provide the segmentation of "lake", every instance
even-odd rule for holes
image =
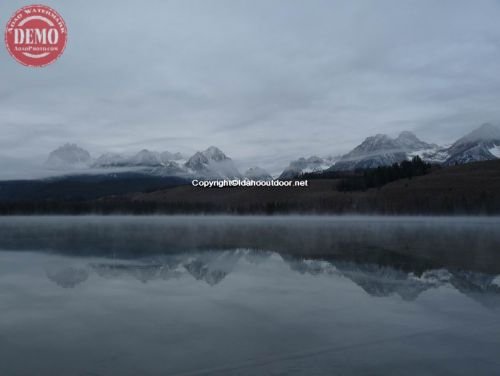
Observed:
[[[100,376],[113,375],[471,375],[500,374],[500,218],[474,217],[310,217],[150,216],[85,216],[81,217],[0,217],[0,375]]]

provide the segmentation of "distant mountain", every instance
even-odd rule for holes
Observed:
[[[391,165],[408,159],[406,146],[400,144],[395,140],[384,134],[377,134],[377,135],[369,137],[351,151],[343,156],[330,170],[339,171],[375,168],[381,166]]]
[[[99,157],[93,162],[92,167],[97,168],[120,167],[126,166],[128,163],[127,158],[119,154],[115,153],[105,153]]]
[[[448,149],[446,147],[442,147],[436,146],[435,148],[419,150],[412,152],[407,152],[408,159],[412,159],[414,156],[418,156],[424,161],[428,163],[435,164],[441,164],[445,162],[449,157]]]
[[[408,131],[404,131],[399,134],[397,138],[394,139],[384,134],[379,134],[366,138],[363,142],[348,153],[338,158],[322,158],[314,156],[307,159],[301,158],[291,162],[289,166],[284,170],[280,176],[281,179],[287,179],[294,178],[304,173],[319,172],[324,170],[333,171],[346,171],[358,169],[367,169],[390,165],[410,159],[415,155],[419,155],[425,160],[430,162],[439,163],[443,162],[448,156],[448,154],[443,154],[437,145],[428,143],[421,140],[414,134]]]
[[[106,153],[102,155],[93,162],[92,167],[97,168],[124,167],[159,167],[167,165],[174,161],[179,161],[183,159],[182,153],[173,153],[166,151],[161,153],[144,149],[134,155],[126,156],[115,153]]]
[[[445,162],[446,165],[462,164],[472,162],[491,160],[500,158],[500,126],[489,124],[483,124],[478,128],[456,141],[448,150],[449,157]]]
[[[111,168],[115,167],[124,168],[141,168],[141,171],[154,175],[163,176],[174,176],[186,178],[191,177],[201,177],[210,179],[242,177],[240,173],[235,166],[232,160],[228,157],[217,147],[212,146],[203,151],[197,152],[185,161],[185,157],[180,153],[172,153],[168,151],[161,152],[161,153],[144,149],[132,156],[125,156],[114,153],[106,153],[97,158],[92,165],[93,168]]]
[[[128,160],[129,165],[134,166],[157,167],[162,166],[163,162],[162,161],[159,153],[147,150],[148,149],[143,149]]]
[[[84,168],[88,167],[91,161],[91,156],[89,152],[81,148],[75,144],[68,143],[51,152],[48,157],[47,161],[45,162],[45,166],[52,169]]]
[[[224,154],[221,150],[214,146],[212,146],[204,151],[195,153],[184,165],[187,170],[195,176],[210,178],[241,178],[242,176],[235,166],[232,160]]]
[[[259,167],[252,167],[247,170],[244,174],[244,178],[252,180],[271,180],[273,179],[271,175],[265,170]]]
[[[421,150],[426,150],[433,149],[437,148],[437,145],[427,143],[419,139],[414,133],[407,131],[402,131],[394,141],[400,147],[404,150],[408,152],[413,152]]]
[[[87,280],[89,276],[89,274],[87,270],[81,268],[69,267],[57,269],[50,269],[46,271],[46,274],[49,279],[61,287],[66,288],[73,288]]]
[[[331,167],[330,171],[345,171],[359,169],[367,169],[390,165],[410,159],[417,155],[427,162],[432,163],[442,163],[447,159],[449,155],[446,149],[442,148],[435,144],[428,143],[421,140],[414,134],[408,131],[403,131],[395,139],[383,134],[379,134],[369,137],[350,152],[344,155],[335,165]]]
[[[451,165],[496,159],[500,158],[500,125],[484,124],[458,140],[449,147],[443,147],[420,140],[416,135],[408,131],[401,132],[395,139],[383,134],[379,134],[366,138],[362,143],[346,154],[338,158],[313,156],[294,160],[285,168],[279,177],[281,179],[293,179],[305,173],[328,171],[334,172],[376,168],[402,162],[418,156],[428,163]],[[239,172],[232,160],[217,147],[212,146],[187,158],[181,154],[167,151],[159,152],[144,149],[131,156],[112,153],[105,153],[92,162],[90,153],[74,144],[66,144],[50,153],[45,166],[51,169],[66,170],[92,168],[96,169],[121,168],[164,177],[170,176],[186,179],[197,177],[208,179],[234,178],[271,179],[271,175],[266,171],[257,167],[250,169],[243,175]]]
[[[407,159],[410,159],[417,155],[426,162],[436,164],[441,164],[449,157],[448,150],[435,144],[428,143],[421,140],[414,134],[408,131],[402,131],[394,141],[407,153]]]
[[[291,162],[289,166],[285,169],[279,177],[279,179],[292,179],[297,177],[304,173],[317,172],[325,170],[332,166],[335,162],[335,158],[331,157],[323,158],[316,156],[312,156],[308,158],[300,158],[297,160]]]
[[[367,169],[390,165],[409,159],[416,155],[421,156],[424,160],[437,163],[443,162],[448,156],[448,154],[442,155],[441,151],[437,145],[428,143],[421,140],[411,132],[405,131],[398,135],[395,139],[383,134],[379,134],[366,138],[363,142],[348,153],[338,158],[322,158],[315,156],[308,158],[301,158],[291,162],[289,166],[280,174],[280,179],[288,179],[295,178],[304,173],[317,172],[326,170],[333,171],[346,171],[358,169]]]

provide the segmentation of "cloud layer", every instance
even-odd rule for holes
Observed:
[[[237,160],[273,169],[286,165],[288,160],[304,155],[342,153],[356,145],[366,136],[377,133],[395,134],[403,130],[412,130],[425,140],[441,143],[450,142],[480,123],[500,120],[500,2],[484,0],[353,1],[313,0],[242,0],[98,1],[72,2],[55,0],[48,3],[65,18],[69,32],[68,46],[60,61],[43,69],[26,68],[15,62],[3,48],[0,53],[0,154],[14,158],[37,160],[56,147],[68,141],[78,143],[95,154],[105,151],[130,151],[145,148],[190,153],[214,144]],[[20,0],[0,3],[3,24],[17,8],[27,5]]]

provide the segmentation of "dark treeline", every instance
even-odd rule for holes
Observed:
[[[335,179],[311,179],[308,188],[280,188],[272,189],[254,188],[200,189],[187,185],[170,187],[152,192],[138,192],[125,195],[115,195],[92,199],[75,200],[66,198],[48,199],[0,200],[0,215],[47,214],[248,214],[262,214],[266,215],[302,213],[315,214],[348,214],[352,213],[369,214],[480,214],[488,215],[500,214],[500,161],[489,161],[460,166],[433,168],[417,159],[389,167],[354,173]],[[360,183],[346,188],[346,181]],[[339,184],[345,184],[340,191]]]
[[[359,191],[381,187],[391,182],[402,179],[410,179],[416,176],[424,175],[431,171],[432,165],[423,161],[417,155],[410,161],[404,161],[400,163],[396,163],[390,166],[386,166],[370,169],[366,169],[350,171],[337,171],[327,170],[319,172],[304,173],[300,175],[300,179],[315,180],[330,179],[334,179],[338,181],[337,190],[342,192],[353,191]]]
[[[350,177],[345,177],[340,180],[336,188],[341,192],[352,191],[366,190],[372,188],[379,188],[391,182],[402,179],[411,179],[414,177],[427,174],[431,169],[432,165],[423,161],[419,156],[415,156],[411,161],[404,161],[400,163],[396,163],[391,166],[384,166],[362,171],[359,175],[355,175]]]
[[[0,202],[5,201],[49,201],[53,200],[62,201],[80,201],[97,199],[103,197],[115,195],[121,195],[133,192],[150,192],[184,184],[190,184],[185,179],[173,177],[150,176],[140,173],[116,173],[118,174],[64,176],[55,178],[36,180],[0,181]]]
[[[341,192],[332,189],[330,194],[309,194],[305,191],[302,199],[291,200],[278,197],[262,200],[257,200],[249,195],[248,201],[243,200],[239,202],[221,200],[213,201],[184,200],[175,202],[117,199],[82,201],[46,201],[0,202],[0,215],[78,215],[85,214],[108,215],[131,214],[135,215],[174,214],[220,214],[253,215],[304,214],[363,214],[418,215],[427,214],[450,215],[500,215],[500,194],[492,192],[482,191],[466,193],[460,190],[443,191],[438,193],[433,192],[397,191],[388,193],[380,190]]]

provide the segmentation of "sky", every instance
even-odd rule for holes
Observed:
[[[414,131],[422,140],[443,144],[450,143],[482,123],[500,120],[500,1],[484,0],[344,0],[234,0],[48,1],[43,2],[63,15],[68,28],[68,44],[62,57],[52,65],[37,69],[24,67],[11,58],[5,48],[0,48],[0,160],[0,166],[22,170],[45,159],[50,151],[67,142],[77,143],[96,157],[103,152],[134,152],[143,149],[177,151],[189,154],[215,144],[242,166],[256,165],[273,170],[284,168],[290,160],[301,156],[342,154],[360,143],[365,137],[379,133],[395,136],[403,130]],[[5,25],[12,13],[29,3],[11,0],[0,4],[1,25]]]

